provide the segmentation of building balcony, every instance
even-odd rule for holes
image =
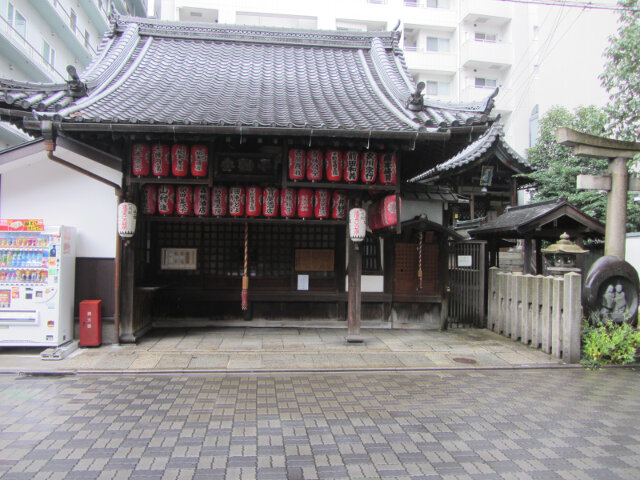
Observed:
[[[460,57],[461,57],[461,64],[466,68],[488,68],[500,70],[513,64],[513,51],[511,43],[493,42],[485,42],[472,40],[468,40],[462,45]]]
[[[67,77],[57,70],[45,60],[40,51],[36,48],[23,37],[8,23],[4,17],[0,17],[0,49],[5,57],[18,69],[23,72],[34,81],[41,82],[65,82]]]
[[[439,74],[452,75],[456,73],[458,69],[456,56],[454,54],[441,52],[428,52],[424,50],[420,50],[413,46],[409,46],[405,45],[404,52],[406,62],[409,69],[413,71],[438,73]]]
[[[501,26],[511,21],[513,14],[513,6],[505,2],[498,2],[494,0],[462,0],[460,4],[461,12],[461,17],[464,22],[479,24],[486,26]]]
[[[434,8],[426,6],[426,0],[419,0],[413,1],[403,0],[402,7],[400,11],[402,21],[406,24],[410,24],[434,27],[441,30],[448,31],[454,31],[458,26],[458,21],[455,10],[448,8]]]
[[[70,51],[78,60],[80,64],[85,65],[89,63],[92,57],[96,52],[91,45],[86,43],[84,33],[76,26],[72,26],[71,15],[60,3],[47,1],[37,1],[31,0],[35,9],[39,9],[43,18],[46,18],[48,24],[52,30],[64,43]]]

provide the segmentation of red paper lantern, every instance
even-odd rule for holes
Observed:
[[[179,185],[176,190],[176,214],[180,216],[187,216],[192,215],[193,209],[193,188],[189,185]]]
[[[244,216],[245,212],[245,189],[241,186],[233,186],[229,188],[229,214],[235,217]]]
[[[345,192],[341,191],[334,191],[332,195],[331,218],[335,220],[345,220],[346,216],[347,197]]]
[[[307,151],[306,166],[306,177],[308,181],[322,181],[322,173],[324,165],[324,160],[323,151],[316,149]]]
[[[373,231],[381,228],[379,210],[380,205],[378,201],[369,205],[367,210],[368,214],[368,223],[371,230]]]
[[[193,145],[190,152],[191,166],[191,172],[192,176],[197,177],[206,177],[208,170],[208,148],[203,145]]]
[[[227,215],[228,207],[228,190],[226,186],[221,185],[217,185],[213,187],[211,197],[211,212],[213,216],[218,217],[222,217]]]
[[[305,151],[301,149],[292,149],[289,151],[288,162],[289,179],[297,181],[304,180],[305,174]]]
[[[326,176],[327,180],[331,182],[337,182],[342,180],[343,173],[342,164],[342,153],[337,150],[330,150],[325,153]]]
[[[349,213],[349,230],[350,238],[353,242],[358,243],[364,240],[366,235],[367,217],[366,211],[362,208],[352,208]]]
[[[194,212],[196,216],[207,216],[209,213],[209,202],[210,196],[208,187],[203,185],[195,186],[193,195],[194,201]]]
[[[397,177],[397,159],[396,154],[392,153],[384,153],[379,159],[379,171],[378,175],[379,183],[389,185],[395,185]]]
[[[291,218],[295,216],[296,212],[297,199],[297,195],[295,189],[291,188],[283,188],[280,193],[280,203],[281,217],[287,218]]]
[[[151,156],[152,164],[151,168],[153,176],[161,177],[165,177],[169,175],[170,165],[170,147],[165,144],[154,144],[151,149]]]
[[[279,190],[274,187],[266,187],[263,191],[263,215],[266,217],[277,217],[279,212]]]
[[[162,215],[171,215],[174,213],[175,201],[175,187],[172,185],[160,185],[158,188],[158,213]]]
[[[184,177],[188,175],[189,169],[189,150],[187,145],[181,144],[175,144],[171,147],[172,169],[172,175],[179,177]]]
[[[303,188],[298,189],[297,202],[297,215],[299,218],[306,219],[311,218],[313,214],[313,192],[311,189]]]
[[[133,175],[140,177],[143,176],[148,176],[150,173],[150,168],[151,150],[149,145],[145,143],[136,143],[132,145],[131,155],[132,171]]]
[[[144,185],[142,190],[141,207],[142,213],[145,215],[154,215],[157,210],[157,185],[149,184]]]
[[[361,154],[361,180],[363,183],[370,184],[375,182],[377,173],[378,165],[378,157],[377,153],[368,151]]]
[[[349,183],[354,183],[358,181],[359,175],[359,157],[358,152],[354,151],[347,151],[343,157],[344,171],[344,180]]]
[[[380,201],[379,213],[380,223],[380,227],[383,228],[397,225],[398,220],[398,216],[400,205],[396,203],[396,197],[400,203],[400,198],[395,195],[388,195]]]
[[[256,217],[261,215],[262,211],[262,188],[255,186],[251,186],[247,188],[246,199],[246,216]]]
[[[315,218],[320,219],[327,219],[329,216],[329,194],[328,190],[324,189],[316,189],[314,195],[314,214]]]

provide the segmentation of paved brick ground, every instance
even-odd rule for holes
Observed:
[[[452,329],[445,331],[363,329],[365,344],[348,344],[345,339],[346,329],[260,328],[190,328],[186,329],[157,329],[144,336],[138,344],[81,349],[62,361],[40,361],[39,350],[28,352],[23,349],[0,349],[0,372],[12,372],[46,370],[88,371],[105,370],[140,371],[175,370],[269,370],[405,368],[447,368],[473,365],[483,367],[507,367],[525,365],[546,365],[563,363],[560,359],[485,329]]]
[[[17,479],[375,479],[379,478],[483,480],[492,479],[640,479],[640,376],[637,370],[619,369],[594,372],[578,369],[545,370],[396,373],[287,374],[77,375],[54,377],[0,375],[0,479]]]

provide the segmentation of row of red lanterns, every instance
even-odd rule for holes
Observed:
[[[325,179],[331,182],[339,182],[372,184],[376,183],[388,185],[395,185],[397,176],[397,159],[394,153],[359,152],[352,150],[343,152],[338,150],[329,150],[325,152],[317,149],[306,150],[302,149],[290,149],[288,157],[288,176],[291,181],[321,181]]]
[[[141,212],[146,215],[210,216],[219,217],[231,216],[236,217],[279,217],[283,218],[324,219],[344,220],[346,216],[347,197],[344,191],[331,191],[326,189],[286,188],[248,186],[250,187],[217,185],[212,188],[202,185],[193,186],[187,185],[155,185],[149,184],[142,187]]]
[[[199,178],[208,176],[208,148],[204,145],[197,145],[175,144],[171,145],[159,143],[151,145],[144,143],[135,143],[132,147],[131,159],[133,175],[141,177],[153,176],[158,177],[168,177],[170,173],[175,177],[186,177],[190,172],[193,177]]]

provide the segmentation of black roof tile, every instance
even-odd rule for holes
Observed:
[[[408,73],[402,53],[398,46],[399,34],[395,32],[358,32],[312,31],[170,22],[129,17],[115,17],[111,32],[104,37],[98,55],[79,76],[86,86],[87,95],[78,97],[77,83],[48,85],[0,80],[0,107],[35,111],[36,118],[65,122],[166,125],[193,125],[313,130],[325,132],[358,132],[412,134],[445,131],[463,126],[487,124],[494,97],[472,104],[446,104],[425,100],[423,109],[408,109],[411,95],[416,89]]]

